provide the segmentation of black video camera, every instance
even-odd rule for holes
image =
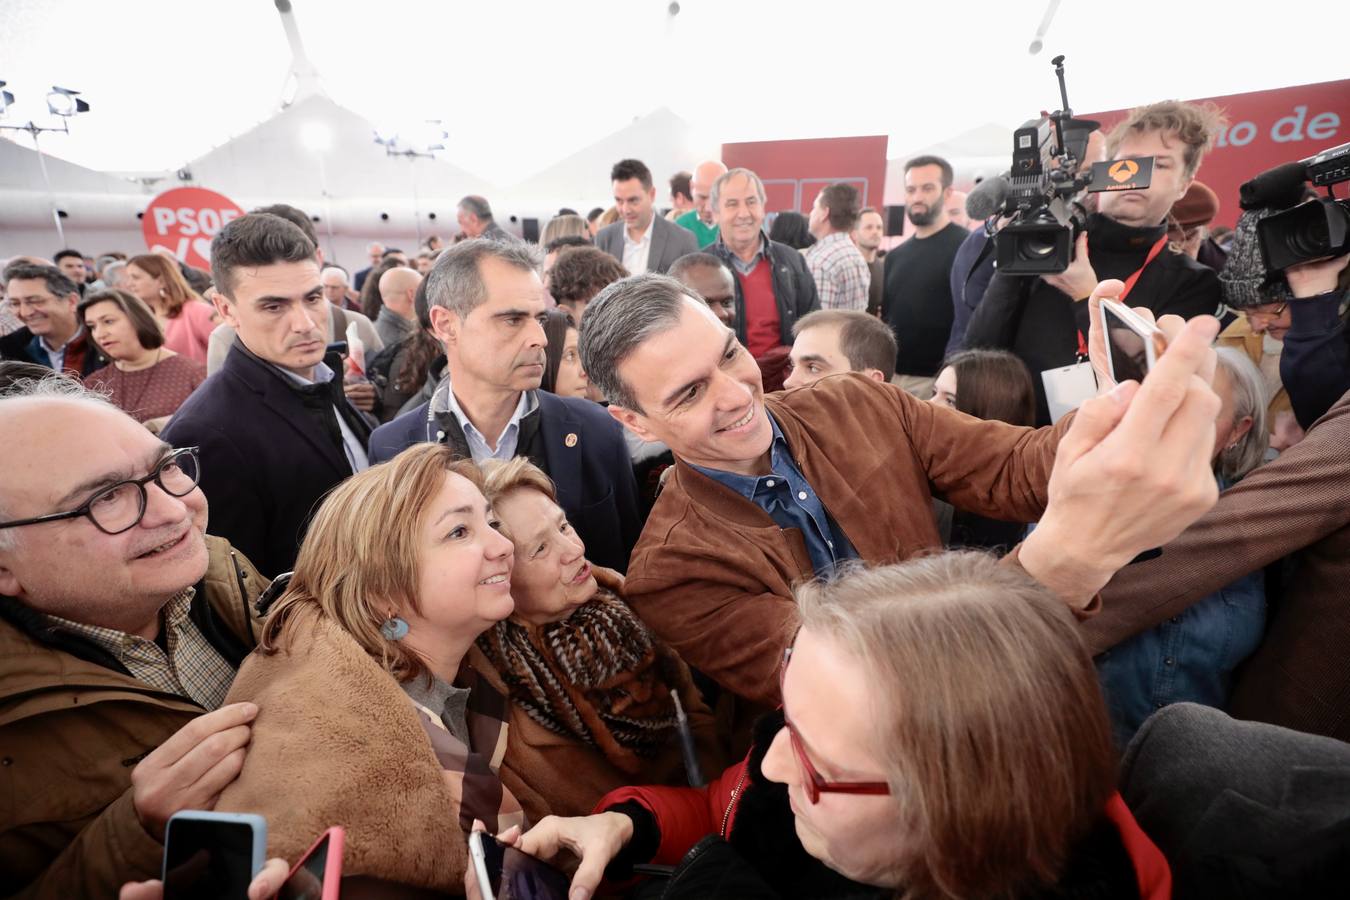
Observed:
[[[1028,122],[1014,132],[1014,152],[1008,192],[1002,215],[1010,220],[996,235],[996,263],[999,271],[1011,275],[1055,274],[1066,270],[1074,258],[1074,244],[1086,226],[1086,212],[1078,199],[1083,192],[1146,190],[1151,183],[1153,157],[1125,159],[1093,164],[1090,174],[1079,174],[1090,135],[1101,126],[1097,121],[1073,118],[1068,102],[1062,55],[1052,60],[1059,83],[1063,109]]]
[[[1292,165],[1295,178],[1301,173],[1299,184],[1306,180],[1316,187],[1326,187],[1327,196],[1296,205],[1262,219],[1257,225],[1257,236],[1268,270],[1281,270],[1306,261],[1350,253],[1350,199],[1337,199],[1333,191],[1333,185],[1350,180],[1350,142],[1329,149]],[[1255,193],[1249,186],[1258,184],[1265,177],[1278,171],[1272,169],[1243,186],[1244,196]]]

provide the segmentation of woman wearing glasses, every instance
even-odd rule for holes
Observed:
[[[1110,727],[1090,658],[1066,605],[1023,573],[982,554],[951,553],[844,576],[798,589],[802,626],[783,667],[783,709],[760,720],[751,754],[703,791],[651,787],[619,789],[602,799],[596,815],[578,819],[546,818],[525,835],[503,835],[528,853],[551,859],[565,849],[582,858],[572,885],[593,892],[608,864],[613,877],[637,863],[682,864],[663,897],[731,896],[711,888],[736,883],[736,896],[776,897],[1032,898],[1140,897],[1160,900],[1171,895],[1168,865],[1117,795]]]

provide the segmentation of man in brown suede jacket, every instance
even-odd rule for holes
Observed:
[[[891,563],[941,546],[930,506],[934,493],[981,515],[1041,524],[1008,558],[1063,597],[1081,615],[1091,614],[1093,597],[1113,572],[1143,550],[1169,539],[1214,503],[1216,491],[1206,455],[1218,409],[1209,381],[1215,320],[1169,324],[1173,344],[1142,387],[1131,382],[1084,405],[1072,422],[1039,431],[983,421],[917,401],[900,390],[853,374],[830,377],[804,388],[765,397],[755,362],[695,294],[671,279],[647,275],[616,282],[589,306],[579,341],[585,369],[610,400],[609,413],[642,439],[664,441],[678,461],[635,549],[626,581],[627,598],[647,623],[691,664],[735,695],[759,706],[778,703],[778,668],[797,621],[790,586],[855,559],[871,564]],[[1122,285],[1104,281],[1098,294],[1113,297]]]

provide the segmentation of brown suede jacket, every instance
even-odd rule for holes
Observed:
[[[932,509],[933,495],[979,515],[1012,521],[1036,522],[1044,511],[1056,448],[1073,417],[1045,429],[1020,428],[978,419],[916,399],[895,386],[850,374],[827,377],[808,387],[765,396],[765,406],[778,423],[800,469],[864,562],[873,566],[893,563],[942,547]],[[678,460],[634,550],[626,582],[626,598],[648,625],[692,667],[705,673],[738,697],[766,707],[779,703],[778,668],[799,621],[791,587],[814,576],[801,532],[779,528],[759,506]]]
[[[140,824],[133,806],[130,776],[136,763],[205,710],[190,699],[165,693],[95,658],[41,640],[31,633],[18,602],[7,598],[8,611],[0,621],[0,811],[0,897],[39,898],[115,897],[123,881],[159,877],[163,848]],[[222,538],[206,536],[209,564],[197,598],[208,603],[215,623],[228,631],[241,655],[255,644],[258,620],[249,609],[269,582]]]

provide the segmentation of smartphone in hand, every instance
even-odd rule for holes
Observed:
[[[1117,384],[1127,380],[1141,381],[1165,350],[1167,345],[1165,336],[1156,326],[1148,322],[1124,305],[1114,300],[1103,299],[1100,303],[1101,326],[1105,335],[1110,375]]]
[[[326,830],[293,867],[287,879],[276,896],[276,900],[339,900],[345,837],[345,830],[339,825]]]
[[[267,832],[265,819],[258,815],[186,810],[176,813],[166,824],[162,878],[164,886],[164,900],[247,900],[247,887],[264,864]]]
[[[482,900],[568,900],[569,877],[553,866],[499,841],[482,831],[471,831],[469,837],[469,854]]]

